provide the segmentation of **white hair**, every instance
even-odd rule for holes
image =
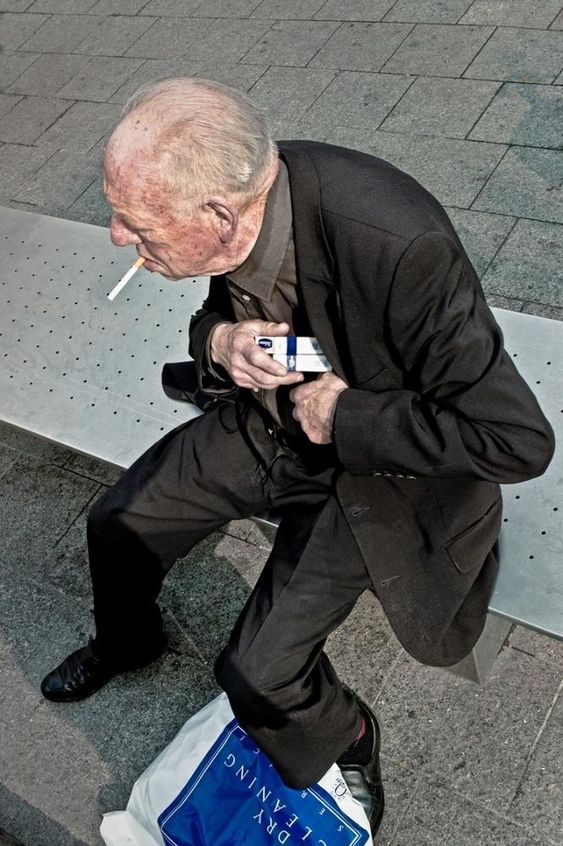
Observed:
[[[267,174],[277,155],[277,147],[271,136],[265,116],[240,91],[214,81],[180,76],[146,84],[133,94],[124,107],[122,119],[126,119],[134,113],[149,117],[155,134],[154,159],[159,181],[165,191],[175,198],[176,204],[195,207],[207,195],[214,193],[238,195],[243,203],[255,198],[260,192]]]

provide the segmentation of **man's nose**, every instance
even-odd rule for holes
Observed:
[[[111,219],[110,230],[110,237],[113,244],[117,246],[126,246],[141,243],[141,239],[137,233],[130,229],[114,214]]]

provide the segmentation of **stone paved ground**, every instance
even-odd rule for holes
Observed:
[[[374,152],[413,174],[446,205],[463,238],[492,303],[562,320],[563,214],[563,8],[559,0],[181,0],[0,0],[0,204],[100,224],[108,222],[98,180],[103,140],[128,95],[147,80],[174,74],[209,76],[242,87],[269,113],[278,137],[324,140]],[[90,596],[85,570],[84,525],[88,503],[116,476],[113,470],[1,427],[0,431],[1,623],[2,709],[0,713],[0,830],[29,846],[96,846],[100,813],[123,806],[134,779],[184,721],[214,693],[211,663],[267,554],[268,541],[252,523],[235,524],[204,542],[187,564],[178,566],[163,595],[171,646],[161,665],[116,681],[85,703],[60,707],[42,701],[36,689],[43,674],[91,629]],[[340,673],[378,708],[384,728],[384,759],[389,808],[378,841],[381,846],[554,846],[563,842],[562,698],[563,652],[561,645],[525,630],[515,629],[483,687],[414,663],[400,648],[375,602],[365,598],[329,647]]]

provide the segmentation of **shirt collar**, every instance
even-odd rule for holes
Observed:
[[[258,238],[250,254],[240,267],[228,274],[228,278],[239,288],[261,300],[270,301],[292,234],[292,212],[288,173],[285,163],[280,159],[278,175],[268,195],[264,217]]]

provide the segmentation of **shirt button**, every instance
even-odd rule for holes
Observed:
[[[247,302],[249,302],[251,301],[251,297],[247,294],[242,294],[242,299]]]

